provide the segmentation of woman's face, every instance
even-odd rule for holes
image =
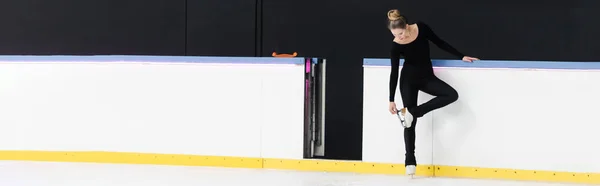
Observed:
[[[396,28],[390,30],[393,35],[397,38],[401,40],[406,39],[408,36],[408,34],[406,34],[406,29]]]

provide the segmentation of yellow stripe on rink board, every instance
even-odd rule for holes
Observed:
[[[600,173],[583,173],[561,172],[530,170],[503,169],[495,168],[459,167],[461,166],[445,166],[435,165],[435,176],[440,177],[454,177],[461,178],[484,179],[512,180],[529,181],[556,182],[590,184],[600,184]]]
[[[247,168],[262,168],[263,161],[262,158],[249,158],[231,157],[209,156],[170,154],[136,153],[120,152],[63,152],[41,151],[0,151],[0,160],[13,160],[36,161],[69,162],[111,163],[124,164],[146,164],[169,165],[198,166],[211,166],[224,167]]]
[[[379,174],[392,174],[401,175],[405,174],[405,169],[403,164],[394,164],[372,163],[356,161],[321,160],[292,160],[270,159],[264,159],[264,164],[263,168],[272,169],[279,169],[296,170],[311,171],[334,172],[349,172],[356,173]],[[433,166],[422,165],[417,168],[417,175],[422,176],[433,176]]]
[[[206,166],[217,167],[250,168],[280,169],[306,171],[333,172],[344,172],[374,174],[405,175],[405,169],[403,164],[372,163],[357,161],[317,160],[266,159],[260,158],[230,157],[171,154],[136,153],[122,152],[72,152],[50,151],[0,151],[0,160],[40,161],[63,162],[115,163],[118,164],[144,164],[190,166]],[[417,176],[455,177],[462,178],[485,179],[514,180],[594,184],[600,184],[600,173],[575,173],[529,170],[519,170],[488,168],[467,167],[434,165],[421,165],[417,167]]]

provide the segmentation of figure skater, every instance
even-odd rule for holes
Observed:
[[[407,175],[413,176],[416,171],[415,142],[415,126],[418,118],[436,109],[441,108],[454,102],[458,99],[458,94],[455,89],[434,75],[430,55],[429,40],[440,48],[452,54],[456,57],[466,62],[472,62],[480,59],[466,56],[438,37],[426,23],[422,22],[417,22],[413,24],[408,24],[406,18],[396,9],[388,11],[388,27],[395,38],[392,43],[391,52],[391,71],[389,83],[389,111],[393,114],[398,114],[404,128],[404,138],[406,154],[405,165]],[[400,92],[404,108],[398,110],[394,101],[395,93],[398,82],[399,65],[401,55],[405,60],[403,66],[399,84]],[[423,104],[417,106],[418,94],[419,90],[434,96],[434,98]]]

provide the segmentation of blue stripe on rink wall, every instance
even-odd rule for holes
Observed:
[[[3,62],[148,62],[171,63],[201,63],[246,64],[304,64],[304,58],[300,57],[292,58],[256,57],[216,57],[194,56],[148,56],[126,55],[99,55],[81,56],[59,55],[38,56],[34,55],[29,56],[19,55],[0,55],[0,63]]]
[[[468,68],[515,68],[538,69],[600,69],[600,62],[572,62],[550,61],[502,61],[486,60],[476,61],[472,63],[464,62],[460,60],[432,60],[433,66],[436,67],[445,67]],[[390,59],[382,59],[366,58],[362,61],[364,66],[390,66]],[[400,61],[403,63],[404,59]]]

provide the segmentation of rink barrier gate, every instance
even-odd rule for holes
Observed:
[[[172,165],[185,166],[206,166],[244,168],[284,169],[291,170],[380,174],[404,175],[404,165],[395,160],[375,159],[354,161],[302,159],[298,150],[292,153],[274,152],[262,152],[257,154],[239,155],[239,153],[212,155],[206,154],[216,154],[211,152],[196,153],[190,152],[175,152],[178,150],[169,150],[173,153],[156,150],[152,153],[147,149],[130,152],[126,149],[97,148],[84,150],[76,148],[67,149],[59,146],[50,146],[46,147],[34,146],[30,147],[22,146],[26,140],[36,139],[36,134],[18,138],[5,139],[0,148],[0,160],[37,161],[64,162],[136,164]],[[434,160],[431,164],[422,163],[418,166],[417,175],[423,176],[474,178],[559,182],[600,184],[600,173],[594,172],[578,172],[526,169],[520,169],[468,166],[437,165]],[[204,57],[108,56],[0,56],[0,69],[4,63],[52,64],[57,63],[64,64],[85,62],[90,63],[112,63],[117,64],[140,63],[144,64],[153,63],[210,63],[217,64],[227,61],[226,65],[247,64],[299,64],[298,59],[254,58],[224,58]],[[554,69],[562,68],[577,69],[598,69],[598,63],[556,63],[552,62],[545,65]],[[490,66],[492,62],[476,63],[460,68],[470,68],[474,67],[487,68],[520,68],[515,63],[507,62],[499,66]],[[466,64],[449,61],[434,61],[437,68],[451,68]],[[371,61],[367,59],[364,66],[385,67],[380,61]],[[284,148],[290,144],[269,144],[273,148]],[[185,145],[198,147],[202,141],[196,141]],[[4,125],[4,133],[18,132],[20,131],[9,131],[10,127]],[[59,131],[73,133],[84,131],[71,131],[63,129],[55,129]],[[302,148],[300,143],[290,145]],[[401,141],[390,142],[395,145],[401,143]],[[383,97],[382,101],[386,103],[387,97]],[[135,138],[135,134],[126,136]],[[71,143],[80,139],[71,139]],[[51,141],[50,137],[42,140]],[[284,141],[298,141],[289,139]],[[301,121],[295,123],[302,125]],[[364,125],[369,125],[367,120]],[[54,134],[57,138],[60,134]]]

